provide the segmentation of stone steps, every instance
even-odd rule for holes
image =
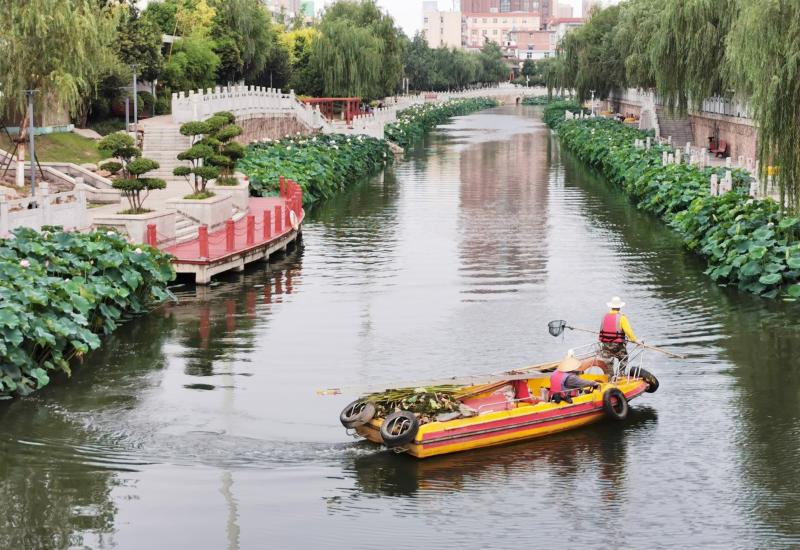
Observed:
[[[197,237],[199,224],[177,212],[176,216],[175,231],[175,243],[178,244],[192,240]]]
[[[660,135],[665,138],[671,136],[671,141],[674,146],[683,146],[688,142],[693,142],[694,138],[691,123],[688,117],[683,117],[670,114],[665,111],[657,111]]]

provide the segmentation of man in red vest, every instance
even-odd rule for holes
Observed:
[[[607,305],[611,310],[603,317],[599,334],[599,339],[601,343],[600,357],[608,366],[607,372],[612,372],[614,358],[618,358],[621,372],[627,367],[628,354],[626,345],[627,341],[638,342],[627,318],[620,310],[626,304],[616,295]]]

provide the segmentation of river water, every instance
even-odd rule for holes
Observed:
[[[434,132],[403,162],[310,212],[302,247],[285,257],[221,279],[210,288],[177,287],[180,301],[126,324],[65,381],[54,384],[32,398],[0,404],[1,549],[109,548],[136,549],[387,548],[647,547],[787,548],[800,546],[800,480],[795,472],[800,450],[800,390],[797,382],[800,335],[797,305],[766,301],[714,285],[702,272],[704,268],[659,221],[640,213],[617,191],[561,150],[532,107],[504,107],[456,119]],[[502,370],[554,358],[587,341],[577,332],[556,340],[547,334],[546,321],[561,317],[578,326],[596,327],[612,294],[624,297],[635,332],[644,340],[689,355],[687,360],[647,357],[662,388],[635,400],[627,422],[601,424],[535,441],[421,461],[381,451],[350,439],[338,423],[338,412],[353,396],[317,397],[316,388],[371,382]]]

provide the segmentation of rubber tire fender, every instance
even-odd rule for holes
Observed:
[[[603,410],[609,417],[615,420],[624,420],[627,416],[629,409],[628,401],[623,393],[617,388],[609,388],[603,395]],[[616,405],[613,403],[616,399]]]
[[[655,393],[659,387],[659,381],[653,374],[648,371],[644,369],[638,369],[635,371],[633,371],[638,373],[638,377],[644,380],[648,385],[648,387],[645,391],[648,393]]]
[[[408,411],[397,411],[387,416],[384,420],[380,428],[380,434],[386,447],[395,447],[407,444],[413,441],[419,428],[419,421],[415,414]],[[399,426],[400,432],[395,431]]]
[[[340,414],[340,421],[345,428],[355,428],[364,425],[374,418],[377,411],[373,402],[361,400],[356,400],[346,406]]]

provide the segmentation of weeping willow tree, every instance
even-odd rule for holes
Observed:
[[[381,90],[381,43],[368,29],[356,28],[343,19],[324,23],[320,38],[315,42],[311,62],[322,81],[325,95],[336,97],[359,97],[372,98],[379,97]]]
[[[25,157],[25,140],[28,126],[26,90],[35,88],[35,112],[54,114],[65,111],[75,115],[100,79],[116,61],[110,45],[115,35],[115,15],[111,9],[100,9],[97,0],[27,0],[23,2],[11,1],[0,1],[0,19],[4,27],[0,39],[0,111],[7,119],[20,122],[18,174],[22,173],[21,165]]]
[[[567,76],[567,68],[563,56],[557,56],[544,59],[537,62],[537,66],[543,77],[548,93],[548,97],[552,98],[554,90],[558,95],[562,95],[562,91],[573,87]]]
[[[626,86],[625,64],[619,49],[614,46],[615,33],[620,13],[619,5],[600,10],[595,10],[586,25],[567,34],[561,43],[565,57],[566,69],[573,77],[573,85],[580,100],[587,100],[594,90],[595,97],[604,98],[611,92]]]
[[[727,41],[731,75],[738,91],[749,96],[754,119],[759,130],[759,154],[761,171],[765,171],[768,165],[779,166],[777,180],[780,188],[781,202],[795,212],[800,209],[800,3],[793,0],[761,0],[756,3],[742,1],[740,14],[733,26]]]
[[[313,46],[317,67],[321,69],[325,80],[325,93],[335,95],[334,90],[346,89],[346,75],[355,76],[359,82],[349,89],[363,91],[354,95],[373,98],[396,94],[403,72],[403,57],[406,39],[391,17],[379,9],[374,0],[339,0],[326,9],[320,26],[321,40]],[[335,88],[328,88],[328,82],[338,82]],[[335,66],[328,67],[325,62],[335,61]]]
[[[613,47],[619,51],[621,57],[624,61],[626,78],[630,86],[642,89],[649,89],[657,87],[651,56],[653,37],[661,23],[660,16],[664,6],[663,0],[630,0],[620,5],[620,12],[618,22],[612,40]]]
[[[671,110],[685,113],[690,106],[698,107],[706,97],[717,95],[728,95],[729,91],[725,68],[727,35],[738,12],[738,0],[661,0],[662,9],[653,13],[652,28],[654,32],[650,39],[650,58],[657,91],[665,105]],[[761,7],[762,2],[752,3]]]

